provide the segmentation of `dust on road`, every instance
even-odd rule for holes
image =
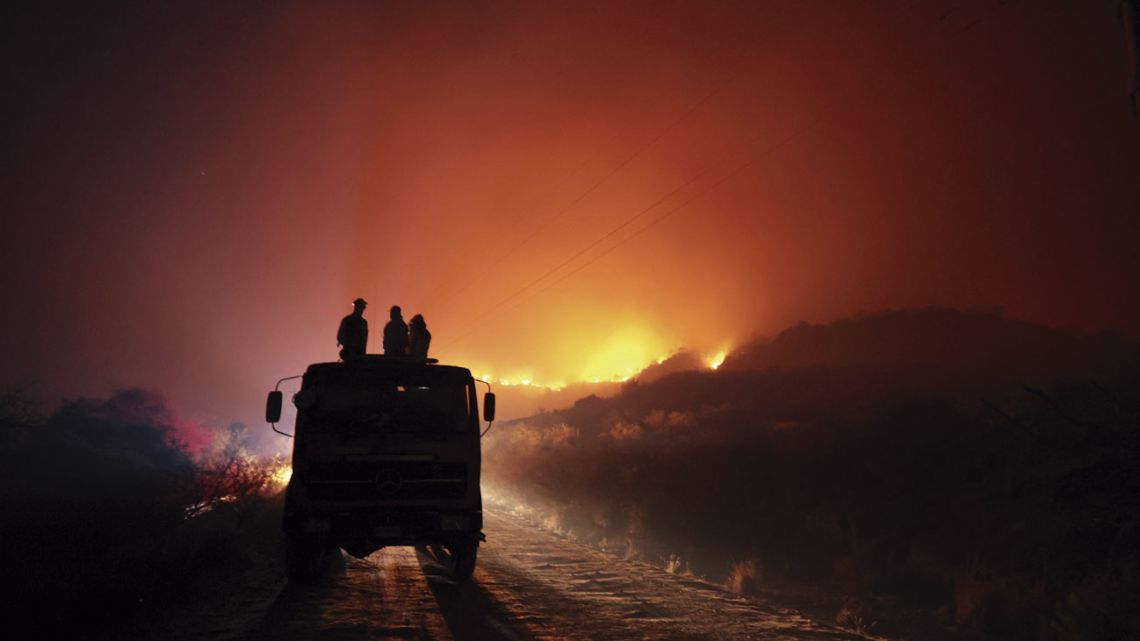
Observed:
[[[397,639],[475,641],[658,639],[662,640],[735,639],[855,640],[865,638],[831,626],[819,624],[797,613],[727,593],[717,586],[609,555],[543,531],[510,516],[488,512],[485,527],[488,540],[479,550],[479,563],[472,581],[459,585],[451,579],[443,553],[435,549],[385,548],[362,560],[346,558],[342,574],[310,586],[287,585],[244,637],[247,641],[286,641],[314,639],[333,641]]]

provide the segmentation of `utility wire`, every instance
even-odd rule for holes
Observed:
[[[696,113],[706,103],[724,90],[739,74],[734,72],[688,108],[676,119],[639,147],[552,216],[547,217],[543,222],[505,252],[501,254],[485,269],[493,269],[537,236],[548,227],[596,191],[635,160]],[[479,274],[467,281],[462,287],[440,303],[439,308],[443,308],[465,291],[483,275]]]
[[[551,200],[560,189],[594,160],[601,152],[603,147],[599,146],[561,179],[557,182],[539,198],[536,204],[543,207]],[[437,310],[441,310],[467,290],[475,282],[485,277],[485,273],[481,271],[476,273],[442,301],[439,305],[435,306]],[[493,269],[516,251],[527,239],[512,247],[505,252],[497,254],[497,258],[485,269]],[[441,287],[437,287],[426,297],[429,301],[440,293]]]
[[[528,297],[494,315],[495,318],[514,310],[571,277],[691,204],[701,197],[713,191],[760,160],[776,151],[807,131],[816,127],[824,121],[824,117],[818,117],[811,122],[794,130],[782,139],[750,156],[718,179],[652,220],[644,226],[595,255],[575,268],[535,291]],[[706,168],[673,190],[620,224],[592,243],[525,287],[486,311],[471,322],[477,322],[488,316],[502,304],[519,295],[527,289],[560,269],[607,239],[612,237],[644,215],[701,178],[710,171]],[[454,344],[476,332],[480,328],[473,328],[446,342],[441,348]]]
[[[649,205],[548,270],[543,274],[489,307],[468,323],[474,323],[486,318],[498,309],[587,253],[631,224],[644,215],[704,176],[710,169],[705,168]],[[692,116],[706,103],[725,89],[741,74],[737,70],[692,105],[675,120],[621,162],[603,177],[556,214],[547,220],[513,248],[512,253],[535,236],[551,222],[566,213],[648,149],[664,138],[667,134]],[[456,337],[440,346],[444,348],[456,342],[461,337]],[[466,332],[460,336],[466,336],[473,332]],[[478,278],[468,281],[468,285]],[[494,261],[496,265],[503,261]],[[549,287],[541,289],[545,292]]]
[[[707,193],[712,191],[762,158],[774,152],[807,130],[814,128],[823,122],[824,118],[820,117],[813,122],[793,132],[788,136],[737,167],[707,188],[698,192],[675,207],[668,210],[631,234],[594,256],[584,263],[533,293],[532,295],[507,310],[513,310],[578,273],[626,243],[640,236],[645,232],[686,207],[694,201]],[[590,247],[596,246],[602,240],[611,236],[627,224],[623,223],[605,235]],[[625,222],[631,222],[640,216],[642,212]],[[981,19],[975,19],[970,25],[978,23]],[[945,13],[939,20],[945,18]]]
[[[591,250],[641,217],[701,178],[709,169],[705,169],[691,177],[685,182],[657,199],[649,205],[585,247],[551,268],[540,276],[488,308],[470,322],[474,323],[486,317],[502,306],[521,295],[529,289],[557,272],[567,265]]]
[[[697,199],[719,187],[764,157],[778,150],[809,129],[813,129],[825,121],[826,117],[820,116],[807,125],[795,130],[789,135],[738,165],[727,174],[673,208],[668,210],[637,231],[594,256],[574,269],[537,290],[526,298],[507,309],[503,313],[513,310],[571,277],[689,205]],[[617,233],[704,175],[709,170],[705,169],[696,175],[609,231],[550,270],[489,308],[470,322],[475,323],[489,316],[499,308],[511,301]],[[476,332],[480,328],[473,328],[446,342],[441,348],[452,345]],[[687,118],[696,109],[690,109],[681,119]],[[495,319],[502,314],[494,314]],[[837,98],[833,103],[839,103]]]
[[[740,75],[739,71],[735,71],[692,105],[683,113],[622,161],[599,180],[594,183],[567,205],[553,215],[546,218],[535,229],[505,252],[499,254],[494,261],[480,273],[472,276],[457,290],[440,303],[438,308],[443,309],[469,288],[474,282],[484,277],[486,271],[495,268],[578,204],[588,197],[642,154],[659,142],[672,131],[682,124],[698,111],[710,100],[722,92]],[[715,56],[737,41],[727,36],[717,47],[700,57],[702,62]],[[601,151],[600,147],[591,156],[572,172],[566,179],[560,180],[548,195],[553,193],[573,175],[586,166]]]
[[[593,257],[588,261],[537,291],[530,297],[507,310],[512,310],[576,274],[626,243],[631,241],[702,196],[716,188],[757,161],[789,142],[799,134],[820,124],[825,119],[821,117],[799,131],[794,132],[788,137],[734,169],[720,180],[654,219],[648,224],[629,235]],[[981,19],[974,19],[964,31],[978,23]],[[947,15],[943,14],[937,21],[942,21]]]
[[[775,152],[809,130],[813,129],[824,121],[824,117],[818,117],[813,121],[795,130],[779,141],[749,158],[744,162],[734,167],[726,174],[704,189],[700,190],[674,207],[667,210],[644,226],[597,254],[584,263],[535,292],[532,296],[520,302],[508,310],[512,310],[578,273],[625,244],[640,236],[651,228],[687,207],[695,201],[713,191],[759,161]]]

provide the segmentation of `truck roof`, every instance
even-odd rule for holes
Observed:
[[[357,371],[365,372],[386,371],[425,371],[438,372],[445,376],[449,374],[470,377],[470,371],[466,368],[455,366],[438,364],[438,360],[433,358],[425,358],[377,355],[369,354],[344,362],[331,362],[310,364],[306,371],[305,376],[330,374],[335,372],[342,373]]]

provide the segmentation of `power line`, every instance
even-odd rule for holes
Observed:
[[[536,205],[544,206],[567,182],[592,162],[601,152],[603,147],[599,146],[560,180],[559,180],[536,201]],[[450,295],[435,308],[441,310],[453,300],[459,296],[478,280],[485,275],[481,272],[474,275]],[[500,253],[487,269],[493,269],[520,247],[521,242],[504,253]],[[442,289],[438,287],[425,298],[430,301]]]
[[[558,271],[634,222],[639,218],[701,178],[709,169],[705,169],[691,177],[685,182],[657,199],[652,203],[618,225],[599,238],[553,267],[540,276],[496,303],[484,311],[470,322],[476,322],[486,317],[491,313]]]
[[[824,117],[819,117],[808,124],[794,130],[788,135],[766,148],[751,156],[705,188],[698,191],[674,207],[667,210],[644,226],[533,293],[528,297],[495,315],[496,318],[521,306],[576,274],[692,203],[699,198],[716,189],[758,161],[776,151],[808,130],[817,126],[823,122]],[[681,185],[611,230],[585,248],[529,284],[494,306],[472,321],[474,323],[487,317],[499,307],[571,262],[578,257],[597,246],[705,175],[710,170],[704,169]],[[479,330],[473,328],[442,345],[442,349],[457,342]]]
[[[540,233],[592,194],[636,159],[697,112],[706,103],[724,90],[740,74],[734,73],[705,94],[668,125],[626,157],[608,172],[582,192],[569,203],[553,215],[548,217],[526,236],[515,244],[506,252],[499,255],[487,269],[492,269],[500,264],[519,249],[532,240]],[[468,281],[458,290],[442,302],[439,307],[443,308],[465,291],[483,275],[477,275]]]
[[[503,313],[514,310],[588,267],[605,256],[686,207],[698,198],[714,190],[761,159],[787,144],[810,128],[815,128],[827,118],[820,116],[811,123],[792,132],[784,138],[753,156],[707,187],[656,218],[647,225],[594,256],[579,266],[536,291],[526,298],[507,309]],[[617,233],[703,176],[709,170],[705,169],[617,226],[520,289],[493,305],[470,322],[475,323],[489,316],[499,308],[522,294]],[[473,328],[440,346],[445,348],[473,334],[479,328]],[[691,114],[691,109],[683,118]]]
[[[773,153],[807,131],[814,128],[823,122],[823,117],[818,117],[812,122],[794,131],[784,138],[735,167],[727,174],[704,189],[699,191],[676,206],[668,210],[631,234],[615,243],[576,268],[537,291],[529,298],[510,308],[512,310],[576,274],[625,244],[634,239],[679,211],[685,208],[701,197],[713,191],[763,158]]]
[[[590,195],[644,152],[657,143],[699,110],[702,106],[725,89],[740,75],[738,71],[732,73],[723,81],[692,105],[675,120],[671,122],[655,136],[640,147],[560,211],[544,220],[539,226],[505,252],[500,254],[496,258],[484,271],[495,268],[516,251],[534,238],[556,220]],[[486,274],[481,272],[469,279],[457,290],[438,305],[440,309],[444,308]],[[730,36],[722,40],[717,47],[705,52],[700,58],[702,62],[715,56],[736,41]],[[570,174],[575,174],[587,164],[600,151],[600,147],[592,156]],[[550,193],[556,191],[567,179],[560,181]]]
[[[710,170],[706,168],[698,172],[683,183],[657,199],[652,203],[573,254],[528,283],[486,309],[469,322],[474,323],[486,318],[501,307],[587,253],[675,195],[704,176]],[[718,94],[741,74],[735,72],[691,106],[681,116],[624,160],[610,172],[548,221],[563,215],[623,168],[660,140],[677,126],[693,115],[709,100]],[[440,347],[447,347],[473,332],[469,331],[445,343]],[[535,236],[540,229],[530,235],[515,247],[515,249]],[[723,180],[715,183],[713,187],[721,185]],[[548,290],[553,284],[534,295]],[[555,284],[564,281],[564,277],[557,280]],[[577,273],[580,268],[571,272]]]

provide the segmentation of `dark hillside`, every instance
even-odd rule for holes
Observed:
[[[970,375],[1014,377],[1058,375],[1068,377],[1089,374],[1112,374],[1138,361],[1140,344],[1112,332],[1083,335],[1005,318],[997,311],[964,311],[932,307],[924,309],[892,311],[865,315],[826,324],[801,323],[783,331],[771,339],[756,340],[732,352],[721,367],[726,370],[752,370],[770,367],[802,367],[814,365],[847,366],[884,366],[929,364],[944,371]]]
[[[1120,337],[1083,337],[984,315],[930,310],[913,313],[894,313],[783,333],[768,352],[784,359],[758,370],[735,368],[672,374],[654,382],[628,384],[616,398],[583,398],[568,409],[497,427],[487,439],[485,474],[495,497],[582,539],[673,568],[717,578],[744,592],[796,592],[830,605],[839,621],[857,627],[888,619],[896,627],[871,631],[929,638],[932,626],[952,626],[951,637],[971,634],[1004,639],[1131,638],[1140,633],[1134,602],[1140,602],[1140,422],[1140,368],[1135,345]],[[904,348],[933,326],[935,342],[952,340],[944,320],[954,318],[966,336],[991,336],[986,359],[973,362],[946,348],[915,349],[911,363]],[[862,341],[868,334],[891,356],[876,362]],[[792,356],[797,344],[810,356]]]
[[[682,350],[670,356],[659,363],[652,364],[637,374],[636,379],[642,383],[653,382],[674,373],[707,369],[697,355],[690,351]]]

